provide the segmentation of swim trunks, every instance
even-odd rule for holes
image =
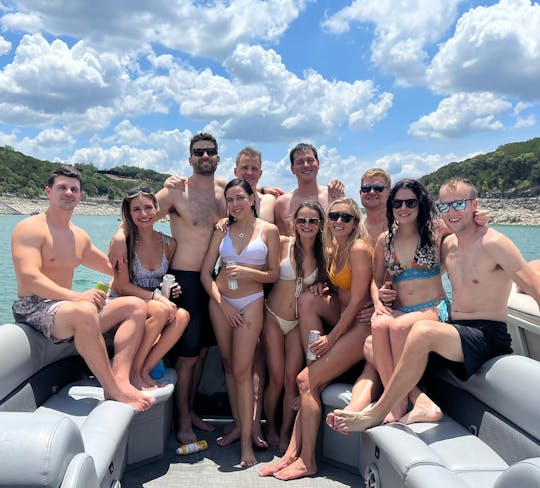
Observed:
[[[448,368],[460,379],[464,381],[477,372],[486,361],[492,358],[500,355],[511,354],[513,351],[511,345],[511,336],[507,331],[507,327],[506,323],[498,321],[482,320],[456,320],[449,323],[455,327],[460,336],[464,359],[464,363],[451,361],[443,358],[436,354],[430,355],[429,364],[429,370],[438,369],[444,367]]]
[[[200,280],[200,272],[175,270],[170,269],[169,272],[175,276],[175,281],[181,286],[181,293],[179,297],[170,299],[178,306],[186,309],[190,315],[190,320],[187,327],[179,340],[171,350],[170,353],[175,360],[178,356],[184,357],[195,357],[199,355],[201,347],[211,346],[216,343],[209,315],[209,297],[204,288]]]
[[[42,298],[35,295],[20,298],[13,303],[12,310],[15,321],[25,323],[44,335],[48,339],[57,344],[72,341],[74,338],[64,339],[57,339],[51,334],[56,314],[63,304],[68,303],[67,301],[58,301]]]

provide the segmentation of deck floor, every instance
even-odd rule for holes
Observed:
[[[122,479],[122,488],[175,488],[183,486],[192,486],[209,488],[218,487],[247,487],[251,488],[285,486],[293,488],[325,488],[364,487],[362,477],[351,472],[326,463],[320,463],[317,476],[286,482],[270,477],[262,478],[258,476],[259,469],[264,465],[278,458],[277,449],[257,450],[255,454],[259,462],[256,466],[246,469],[240,468],[238,463],[240,458],[240,446],[238,442],[229,447],[219,447],[214,440],[222,433],[224,422],[216,422],[216,431],[209,433],[196,432],[200,438],[208,441],[209,448],[204,451],[184,456],[177,455],[175,451],[178,445],[172,434],[169,440],[167,450],[163,459],[126,471]]]

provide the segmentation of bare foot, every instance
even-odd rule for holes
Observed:
[[[252,446],[251,441],[246,443],[242,443],[241,454],[241,458],[240,467],[250,467],[256,465],[257,461],[254,454]]]
[[[259,472],[259,476],[263,477],[270,476],[288,466],[294,462],[296,458],[292,457],[285,457],[285,456],[269,465],[262,468]]]
[[[317,473],[317,468],[316,463],[308,466],[304,462],[302,458],[298,458],[297,460],[281,470],[275,473],[274,472],[274,477],[281,480],[291,480],[313,475]]]
[[[126,385],[118,385],[117,389],[114,390],[104,391],[104,398],[106,399],[113,400],[128,404],[138,412],[144,411],[150,408],[155,401],[155,399],[145,395],[132,385],[129,383]]]
[[[332,412],[331,412],[327,414],[326,420],[326,424],[333,429],[335,429],[335,421],[336,417],[334,413]]]
[[[235,425],[234,427],[229,433],[217,438],[216,441],[217,444],[222,447],[227,446],[240,439],[240,426]]]
[[[383,423],[398,422],[406,414],[408,405],[408,399],[404,398],[396,404],[388,414],[383,421]]]
[[[215,428],[214,426],[208,423],[203,420],[197,415],[195,413],[191,413],[191,421],[193,426],[198,429],[207,432],[212,432],[216,429]]]
[[[380,424],[385,417],[380,418],[375,414],[374,414],[372,409],[361,412],[349,412],[335,409],[334,412],[334,429],[341,433],[363,431],[367,430],[369,428]]]
[[[192,443],[197,442],[197,436],[193,431],[191,425],[191,418],[186,421],[183,419],[179,419],[179,428],[176,436],[178,441],[182,444],[188,444]]]
[[[265,440],[262,433],[261,427],[259,422],[254,422],[252,428],[252,439],[253,445],[259,448],[264,449],[268,448],[268,444]]]
[[[426,395],[422,393],[417,399],[411,411],[401,417],[400,422],[405,424],[409,424],[419,422],[434,422],[438,421],[442,418],[443,414],[440,408]]]
[[[268,445],[272,447],[276,447],[279,445],[280,439],[275,429],[276,428],[267,427],[266,434],[266,436],[268,440]]]

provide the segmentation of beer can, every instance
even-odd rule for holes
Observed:
[[[312,344],[319,339],[321,334],[319,330],[311,330],[309,331],[308,340],[308,345],[306,355],[306,359],[311,360],[316,360],[317,356],[312,352],[311,347]]]
[[[171,288],[175,280],[175,279],[174,275],[170,274],[165,274],[162,279],[162,283],[161,290],[162,295],[166,297],[166,298],[170,298],[170,294]]]
[[[208,448],[208,445],[206,440],[202,440],[194,443],[181,445],[175,452],[179,455],[185,455],[197,452],[204,450]]]

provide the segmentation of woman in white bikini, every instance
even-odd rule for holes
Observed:
[[[147,301],[147,316],[143,339],[135,357],[131,373],[133,384],[141,388],[154,388],[160,385],[150,375],[151,370],[179,339],[189,322],[189,313],[181,307],[177,311],[175,303],[153,290],[160,287],[163,275],[167,273],[169,262],[176,250],[176,240],[157,231],[153,227],[156,220],[158,204],[155,196],[148,186],[129,190],[122,202],[122,216],[125,230],[128,255],[128,263],[121,262],[116,270],[111,292],[111,296],[136,296]]]
[[[255,348],[263,325],[263,283],[273,283],[279,278],[279,234],[276,226],[256,217],[255,196],[251,187],[245,180],[235,178],[225,186],[225,197],[230,220],[226,233],[216,229],[201,268],[201,280],[211,299],[209,307],[212,322],[224,365],[228,394],[235,425],[231,432],[218,439],[218,444],[225,446],[240,438],[241,442],[241,466],[246,467],[257,464],[253,451],[251,434],[254,408],[252,367]],[[221,257],[221,268],[215,280],[212,278],[217,257]]]
[[[325,217],[323,208],[316,202],[307,201],[300,205],[294,215],[294,236],[281,236],[281,261],[278,281],[274,284],[265,304],[265,316],[262,336],[268,370],[268,383],[264,396],[264,410],[267,422],[267,432],[269,444],[278,447],[282,453],[287,447],[294,417],[293,402],[298,394],[296,377],[305,364],[305,357],[298,325],[298,298],[303,291],[317,281],[326,281],[326,261],[322,237]],[[283,388],[283,416],[279,436],[276,414],[278,404]]]

